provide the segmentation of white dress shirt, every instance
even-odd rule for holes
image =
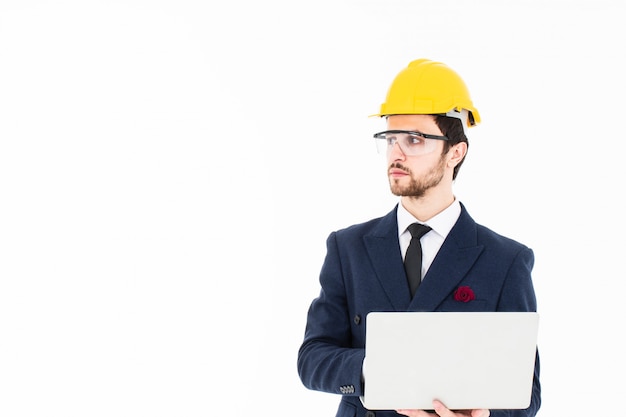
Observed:
[[[401,203],[398,205],[397,214],[399,241],[403,260],[411,239],[411,235],[407,228],[410,224],[417,222],[425,224],[433,229],[425,234],[420,240],[422,247],[422,277],[425,277],[430,266],[448,234],[460,216],[461,209],[459,201],[456,198],[451,205],[425,223],[419,221],[403,207]]]

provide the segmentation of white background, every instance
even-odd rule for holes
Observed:
[[[462,74],[484,122],[470,132],[470,152],[456,182],[456,193],[476,220],[533,248],[537,257],[534,277],[541,316],[540,347],[544,403],[540,415],[615,415],[616,399],[623,395],[624,249],[623,157],[625,81],[623,7],[619,0],[455,1],[346,0],[290,1],[46,1],[0,1],[0,416],[207,416],[218,415],[333,416],[340,397],[304,389],[296,373],[296,359],[309,303],[316,296],[326,237],[332,230],[387,213],[397,201],[388,191],[383,165],[370,138],[380,121],[366,117],[377,112],[392,78],[413,59],[423,57],[443,61]]]

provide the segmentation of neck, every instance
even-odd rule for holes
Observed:
[[[436,196],[430,195],[419,197],[403,196],[401,199],[401,203],[405,209],[421,222],[425,222],[438,214],[450,206],[455,200],[454,194],[451,192]]]

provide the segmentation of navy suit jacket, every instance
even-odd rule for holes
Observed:
[[[386,216],[330,233],[326,243],[327,252],[319,277],[321,289],[318,297],[313,300],[309,308],[304,338],[298,353],[298,372],[303,385],[309,389],[342,395],[336,417],[376,417],[399,416],[395,411],[369,411],[364,408],[359,398],[364,393],[361,373],[365,352],[365,320],[368,313],[374,311],[536,311],[536,299],[531,276],[535,256],[531,249],[522,244],[498,234],[476,223],[461,203],[461,214],[433,261],[415,295],[411,298],[400,249],[397,226],[397,206]],[[527,410],[491,410],[491,417],[534,417],[540,406],[539,357],[537,353],[531,402]],[[475,300],[468,302],[455,301],[453,294],[459,286],[469,286],[475,294]]]

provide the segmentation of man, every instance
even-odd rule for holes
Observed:
[[[320,274],[321,292],[310,304],[304,338],[298,354],[298,372],[304,386],[310,389],[342,395],[336,417],[433,416],[424,410],[398,410],[376,411],[366,410],[359,399],[367,382],[367,372],[362,369],[365,357],[365,318],[370,311],[536,311],[536,299],[531,276],[535,256],[530,248],[475,223],[466,209],[453,193],[453,183],[468,151],[467,130],[481,121],[462,78],[445,64],[419,58],[411,63],[394,79],[378,116],[386,118],[387,131],[373,135],[386,152],[390,190],[401,200],[387,215],[331,233],[327,240],[327,252]],[[442,417],[470,416],[475,417],[534,417],[540,407],[539,358],[537,354],[531,402],[527,410],[450,410],[437,400],[432,404],[436,414]],[[420,240],[422,248],[421,281],[411,285],[407,280],[421,267],[407,266],[403,262],[411,242],[409,227],[413,222],[429,226]],[[460,294],[458,289],[471,289],[471,293]]]

